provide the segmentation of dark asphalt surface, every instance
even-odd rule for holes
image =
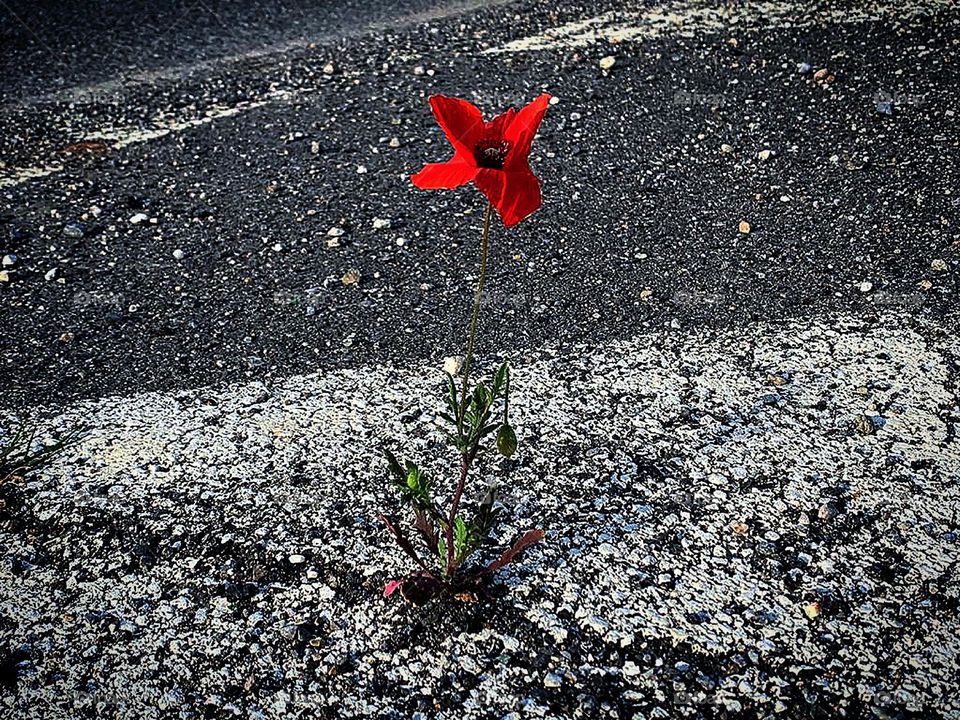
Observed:
[[[61,162],[65,171],[0,190],[0,254],[17,257],[0,289],[0,406],[15,407],[314,371],[320,368],[438,358],[459,352],[477,257],[481,197],[474,188],[430,195],[414,189],[404,175],[450,155],[425,101],[433,91],[469,97],[490,114],[548,91],[561,99],[548,113],[530,158],[544,185],[544,208],[512,231],[495,230],[483,351],[607,339],[679,327],[709,328],[837,312],[869,317],[892,307],[957,326],[959,13],[952,9],[931,17],[792,29],[748,25],[738,30],[509,55],[479,54],[479,50],[626,4],[512,3],[480,9],[409,1],[384,10],[361,3],[209,4],[221,24],[199,3],[162,4],[140,11],[114,9],[75,3],[51,14],[43,3],[0,6],[3,46],[0,170]],[[157,117],[188,119],[278,90],[290,95],[258,108],[120,149],[77,151],[75,144],[106,127],[150,126]],[[898,96],[892,116],[876,111],[878,90]],[[797,70],[800,62],[835,76],[829,85]],[[214,58],[283,45],[283,49],[218,63]],[[330,227],[346,229],[338,247],[327,247]],[[608,74],[597,65],[606,54],[618,59]],[[358,270],[359,282],[346,286],[340,278]],[[391,228],[374,230],[374,218],[390,219]],[[11,7],[32,30],[19,32]],[[313,48],[299,38],[322,37]]]

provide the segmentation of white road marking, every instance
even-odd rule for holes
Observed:
[[[84,137],[82,142],[102,142],[115,150],[146,142],[188,129],[208,124],[262,107],[278,100],[288,100],[307,93],[309,88],[297,92],[281,91],[273,91],[253,100],[242,101],[232,106],[215,106],[207,110],[203,116],[176,120],[168,119],[157,121],[150,127],[128,126],[120,128],[107,128],[91,133]],[[15,186],[32,179],[45,177],[64,170],[64,165],[58,161],[41,166],[0,170],[0,188]]]
[[[780,2],[754,2],[720,5],[699,0],[686,0],[681,2],[671,2],[637,12],[611,12],[546,30],[542,33],[519,39],[484,52],[494,53],[536,51],[583,46],[603,41],[612,43],[665,36],[693,37],[699,34],[744,28],[760,29],[858,23],[893,17],[910,17],[953,7],[951,0],[916,0],[868,2],[850,8],[830,5],[813,8],[804,3]]]

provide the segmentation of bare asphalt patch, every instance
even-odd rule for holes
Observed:
[[[414,191],[404,175],[447,153],[427,109],[425,95],[437,91],[470,96],[490,113],[548,90],[562,99],[549,113],[532,159],[544,182],[545,208],[514,232],[496,234],[488,343],[503,348],[625,337],[671,325],[729,327],[765,319],[807,317],[838,310],[866,315],[898,308],[920,316],[948,317],[957,306],[956,149],[956,12],[945,10],[828,26],[785,27],[762,13],[746,26],[509,55],[480,53],[619,6],[559,5],[551,16],[541,5],[517,3],[238,63],[73,106],[63,103],[3,109],[2,156],[8,170],[55,158],[64,172],[2,189],[1,255],[11,259],[0,284],[0,322],[12,331],[0,349],[2,404],[18,406],[244,379],[269,380],[319,368],[442,357],[460,346],[480,198],[470,191],[429,195]],[[184,130],[118,148],[101,138],[106,130],[155,132],[172,123]],[[209,113],[268,96],[279,101],[231,116],[198,123]],[[877,111],[879,92],[892,99],[893,115]]]
[[[82,418],[95,428],[82,445],[20,490],[5,489],[0,570],[0,664],[6,677],[0,707],[17,718],[304,717],[826,717],[956,718],[960,712],[955,685],[960,659],[957,631],[958,396],[956,340],[928,324],[918,331],[896,313],[871,324],[843,317],[719,332],[656,334],[559,353],[549,348],[513,357],[520,454],[514,461],[483,460],[484,480],[502,482],[509,521],[500,531],[502,541],[531,526],[547,528],[548,538],[500,577],[501,589],[491,603],[415,609],[380,594],[384,583],[409,568],[374,517],[394,502],[378,450],[385,442],[421,459],[438,480],[449,465],[438,419],[440,370],[432,367],[346,369],[278,382],[82,402],[67,409],[64,422]]]

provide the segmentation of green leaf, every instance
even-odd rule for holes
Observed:
[[[509,424],[505,423],[500,427],[497,437],[497,447],[499,452],[504,456],[508,458],[512,456],[516,452],[518,444],[517,438],[515,432]]]
[[[468,550],[469,536],[467,525],[461,517],[457,517],[454,524],[455,555],[458,560],[463,558]]]
[[[459,417],[461,412],[459,407],[458,396],[455,381],[451,373],[445,372],[447,387],[447,393],[446,402],[451,412],[454,417]]]
[[[509,386],[509,368],[506,361],[501,364],[496,373],[493,382],[493,396],[496,398],[502,397]]]
[[[388,463],[389,470],[400,482],[404,482],[406,479],[406,473],[395,456],[390,450],[385,448],[383,451]]]

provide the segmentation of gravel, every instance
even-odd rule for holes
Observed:
[[[144,718],[214,716],[253,718],[380,717],[717,717],[725,711],[743,717],[809,716],[958,718],[957,548],[960,454],[955,438],[959,344],[936,327],[894,312],[873,323],[844,317],[723,331],[663,332],[611,343],[513,353],[514,416],[521,447],[514,461],[483,459],[485,476],[504,482],[504,540],[531,526],[546,528],[548,538],[500,575],[492,601],[415,608],[381,596],[384,583],[410,569],[373,517],[393,502],[378,449],[387,443],[440,478],[450,459],[439,433],[440,368],[371,366],[287,379],[81,402],[68,408],[62,422],[84,419],[94,428],[79,447],[24,487],[5,487],[0,544],[0,714],[21,718],[82,717]],[[872,434],[857,433],[853,418],[877,411],[888,420]]]

